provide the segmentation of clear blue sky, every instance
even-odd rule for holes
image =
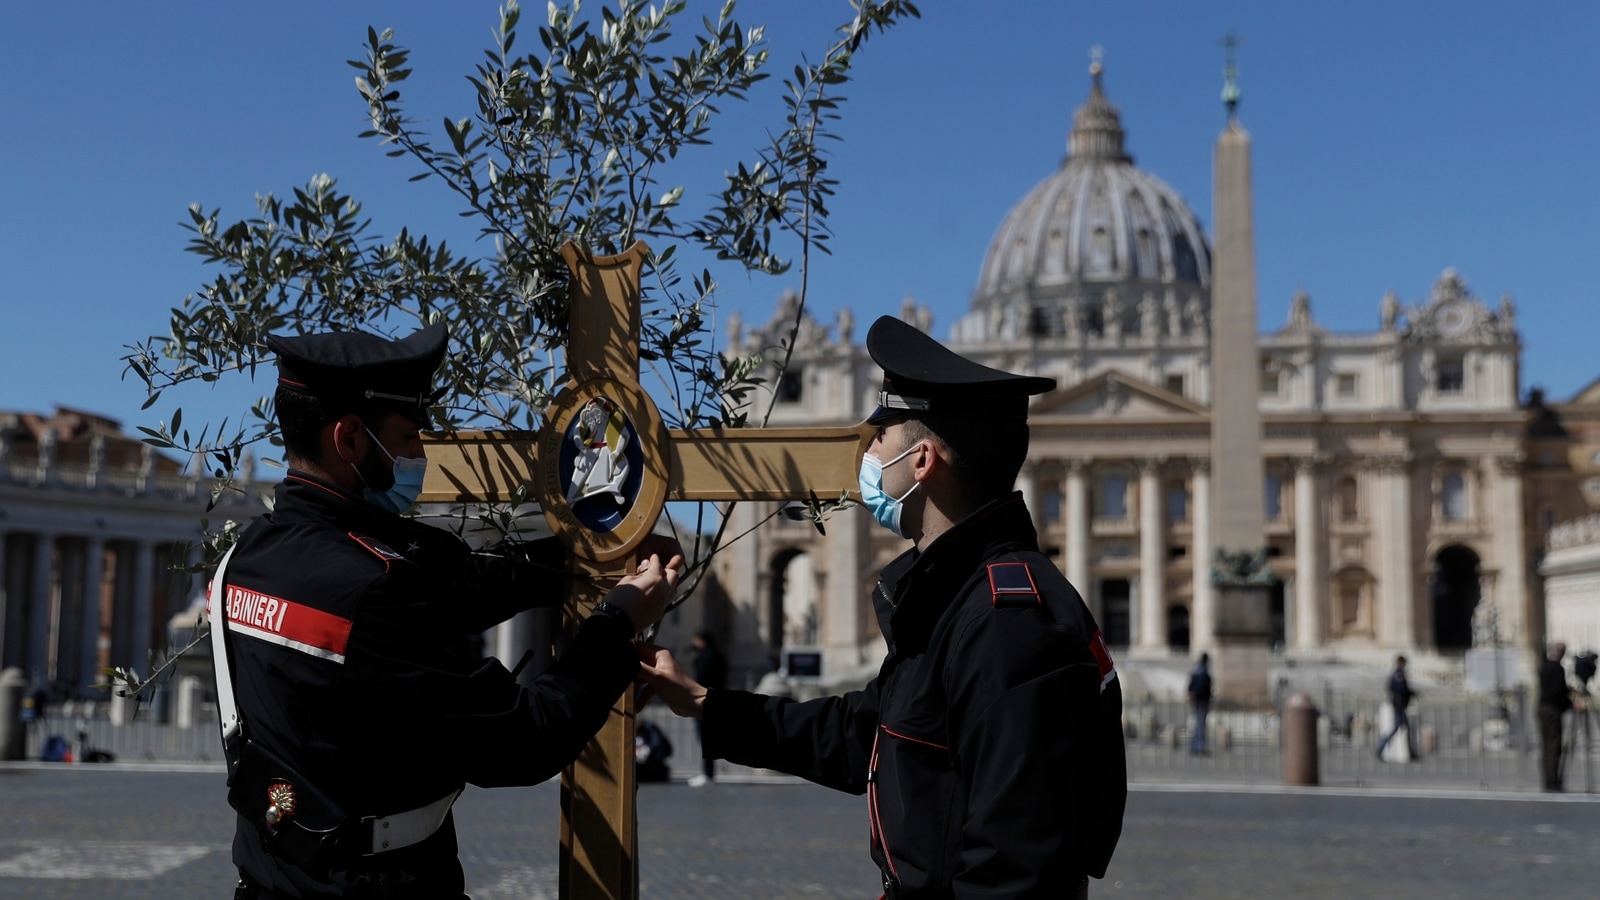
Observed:
[[[1513,293],[1524,338],[1523,389],[1539,384],[1563,400],[1600,375],[1600,308],[1595,271],[1600,234],[1600,2],[1503,3],[1070,2],[1066,0],[923,0],[923,19],[872,41],[859,59],[833,164],[842,185],[834,206],[835,254],[813,268],[811,305],[825,321],[847,304],[861,323],[896,310],[907,291],[933,308],[938,336],[965,310],[988,241],[1009,208],[1061,161],[1072,111],[1086,96],[1089,47],[1104,46],[1107,94],[1120,108],[1135,162],[1172,184],[1209,224],[1211,145],[1222,123],[1220,37],[1232,28],[1241,36],[1242,119],[1254,138],[1261,327],[1279,328],[1297,286],[1309,291],[1316,317],[1332,330],[1374,330],[1384,290],[1420,303],[1443,268],[1453,265],[1488,303]],[[466,81],[497,20],[497,0],[85,3],[5,3],[0,23],[0,409],[45,411],[59,403],[151,426],[181,400],[189,424],[234,411],[271,385],[240,385],[172,398],[141,414],[139,382],[120,380],[122,345],[165,330],[168,309],[210,278],[177,224],[193,201],[232,220],[252,214],[255,193],[284,193],[325,171],[362,202],[384,236],[409,228],[460,240],[458,205],[436,182],[407,183],[417,167],[357,138],[365,113],[345,60],[361,55],[367,25],[390,26],[413,52],[412,113],[428,122],[471,113],[474,98]],[[801,49],[818,56],[849,9],[841,0],[743,2],[740,19],[769,25],[775,74],[785,74]],[[733,113],[712,152],[692,162],[690,193],[751,147],[779,107],[769,92]],[[790,279],[724,277],[723,309],[740,309],[746,322],[764,321]],[[691,12],[715,15],[715,3],[693,3]]]

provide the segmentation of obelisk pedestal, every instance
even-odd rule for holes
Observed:
[[[1212,671],[1217,707],[1227,709],[1262,709],[1271,706],[1270,675],[1270,616],[1269,603],[1272,587],[1264,584],[1217,584],[1212,587],[1216,594],[1219,614],[1215,632]]]

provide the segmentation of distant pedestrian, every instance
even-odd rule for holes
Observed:
[[[1384,751],[1391,740],[1400,729],[1405,728],[1410,760],[1414,761],[1420,758],[1415,731],[1410,725],[1407,710],[1415,695],[1409,684],[1405,674],[1407,659],[1403,656],[1397,656],[1394,669],[1387,682],[1387,689],[1393,711],[1393,723],[1378,745],[1376,751],[1377,758],[1382,762]]]
[[[707,687],[725,688],[727,677],[727,659],[717,646],[714,634],[708,630],[701,629],[692,636],[691,643],[695,651],[693,666],[695,681]],[[715,779],[715,760],[702,754],[702,772],[687,781],[691,787],[701,787]],[[695,718],[696,735],[704,749],[703,719]]]
[[[1194,718],[1194,724],[1189,747],[1191,755],[1207,755],[1206,735],[1207,719],[1213,692],[1212,678],[1209,669],[1209,653],[1202,652],[1198,662],[1191,672],[1187,689],[1187,698],[1192,707]]]
[[[1573,708],[1572,691],[1562,662],[1567,649],[1565,643],[1557,642],[1550,645],[1546,659],[1541,664],[1539,671],[1539,714],[1541,729],[1543,790],[1557,792],[1563,791],[1563,774],[1561,768],[1561,752],[1563,737],[1563,717],[1566,711]]]
[[[635,744],[636,778],[637,782],[667,782],[670,778],[670,768],[667,762],[673,751],[671,742],[660,727],[648,719],[638,718],[636,722]]]

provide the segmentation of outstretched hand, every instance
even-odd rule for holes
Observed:
[[[682,555],[673,555],[664,563],[659,555],[652,554],[641,559],[636,572],[623,578],[606,596],[606,601],[625,610],[636,631],[642,631],[658,622],[673,597],[684,566]]]
[[[640,707],[652,696],[659,696],[677,716],[700,719],[707,689],[683,671],[669,650],[653,644],[640,643],[635,645],[641,664],[636,681],[643,686],[638,699]]]

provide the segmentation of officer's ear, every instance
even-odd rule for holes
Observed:
[[[920,482],[931,476],[942,468],[949,466],[949,461],[940,443],[931,434],[921,439],[920,445],[913,451],[907,461],[911,464],[913,477]]]
[[[330,461],[337,460],[354,465],[359,463],[367,454],[367,445],[370,439],[363,421],[357,414],[345,414],[324,428],[324,450]]]

